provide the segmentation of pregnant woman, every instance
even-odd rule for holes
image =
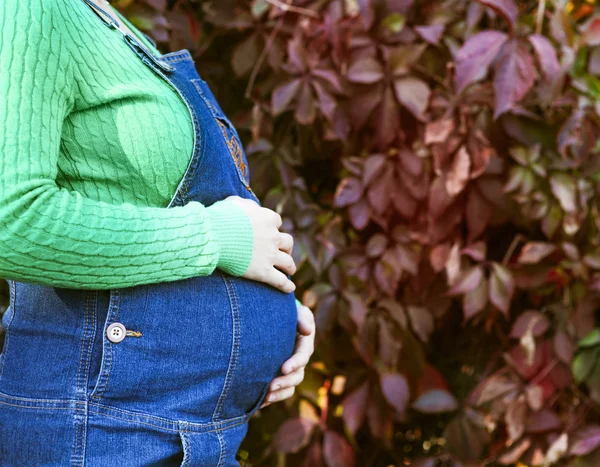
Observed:
[[[7,332],[0,357],[0,466],[147,466],[152,465],[237,466],[236,452],[247,432],[249,419],[275,389],[273,382],[292,390],[300,381],[282,374],[282,365],[301,371],[312,351],[314,333],[307,324],[299,334],[299,316],[312,313],[294,299],[292,237],[279,231],[282,217],[261,205],[250,187],[247,162],[237,132],[198,73],[188,49],[161,55],[156,46],[104,0],[4,0],[0,14],[0,275],[10,282],[10,304],[1,321]]]

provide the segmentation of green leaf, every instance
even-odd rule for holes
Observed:
[[[579,383],[583,382],[591,373],[594,367],[598,362],[598,358],[600,355],[600,349],[596,349],[582,352],[575,357],[572,363],[571,368],[574,379]]]
[[[584,347],[584,348],[596,346],[596,345],[600,344],[600,329],[596,328],[589,333],[581,339],[580,339],[578,343],[579,347]]]
[[[389,31],[393,33],[397,33],[401,32],[404,27],[406,20],[405,16],[399,13],[393,13],[388,15],[384,18],[382,22],[382,26],[389,30]]]

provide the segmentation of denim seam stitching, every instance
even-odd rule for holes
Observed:
[[[219,120],[224,121],[224,125],[231,131],[232,135],[240,149],[240,158],[243,160],[244,155],[243,150],[243,146],[238,136],[234,126],[225,114],[214,106],[210,101],[198,83],[199,82],[198,78],[192,78],[191,81],[201,98],[210,111],[211,114],[219,126]],[[244,185],[246,189],[250,190],[249,171],[247,164],[246,165],[248,172],[248,178],[241,170],[235,157],[228,139],[221,126],[221,133],[237,172],[240,182]]]
[[[103,354],[99,377],[96,386],[91,393],[90,400],[95,400],[99,401],[103,396],[111,373],[113,361],[113,344],[107,339],[103,339]],[[118,320],[118,314],[120,307],[120,294],[118,289],[111,290],[111,297],[107,319],[105,324]],[[103,334],[105,332],[103,327]],[[113,303],[116,301],[116,305]]]
[[[239,312],[237,298],[233,285],[223,273],[219,270],[219,274],[224,282],[228,296],[232,318],[232,339],[230,360],[225,378],[225,382],[213,414],[212,419],[217,420],[219,419],[222,406],[227,394],[236,368],[238,357],[240,333]]]
[[[16,286],[15,281],[11,280],[9,283],[9,291],[12,303],[12,307],[10,321],[7,325],[5,332],[3,348],[2,352],[0,354],[0,383],[4,369],[6,356],[8,352],[9,340],[9,329],[14,319],[16,311]]]
[[[125,414],[121,417],[116,414],[104,412],[96,412],[97,414],[117,419],[149,426],[173,432],[179,432],[181,422],[172,420],[164,419],[165,424],[170,426],[159,425],[147,421],[135,420],[131,420],[136,416],[144,416],[147,418],[159,418],[152,416],[148,416],[142,413],[129,412],[110,406],[92,403],[91,406],[108,409],[115,412]],[[185,422],[188,426],[187,432],[210,433],[222,431],[247,423],[249,417],[245,416],[236,417],[204,425],[199,423]],[[125,418],[129,414],[132,418]]]
[[[224,464],[225,459],[226,455],[226,449],[227,449],[225,440],[222,434],[222,431],[217,431],[216,434],[219,442],[220,450],[218,463],[217,467],[222,467]]]
[[[190,465],[191,455],[191,444],[189,439],[188,428],[187,423],[185,422],[181,424],[183,425],[183,430],[179,430],[179,433],[183,447],[184,457],[182,462],[181,467],[186,467]]]

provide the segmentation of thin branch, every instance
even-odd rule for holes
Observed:
[[[513,254],[518,244],[521,240],[525,240],[524,236],[520,234],[516,235],[508,249],[501,263],[505,266]]]
[[[257,76],[262,65],[274,41],[277,34],[281,28],[283,24],[284,16],[281,16],[278,20],[266,43],[264,48],[251,73],[245,93],[245,97],[249,99],[251,96],[252,89],[254,86]]]
[[[543,21],[544,15],[544,13],[546,9],[546,0],[539,0],[536,18],[536,34],[541,34],[542,30]]]
[[[287,3],[284,3],[279,0],[264,0],[268,3],[286,12],[293,12],[298,14],[303,15],[309,16],[315,18],[319,18],[318,13],[308,9],[291,5]]]

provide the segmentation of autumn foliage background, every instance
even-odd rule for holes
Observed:
[[[238,456],[243,466],[515,465],[600,466],[600,143],[600,15],[594,2],[487,0],[211,0],[113,0],[111,4],[156,40],[163,53],[188,47],[200,72],[240,131],[250,163],[251,182],[263,204],[283,214],[284,229],[295,237],[297,296],[315,312],[318,347],[293,398],[267,406],[256,414]]]

